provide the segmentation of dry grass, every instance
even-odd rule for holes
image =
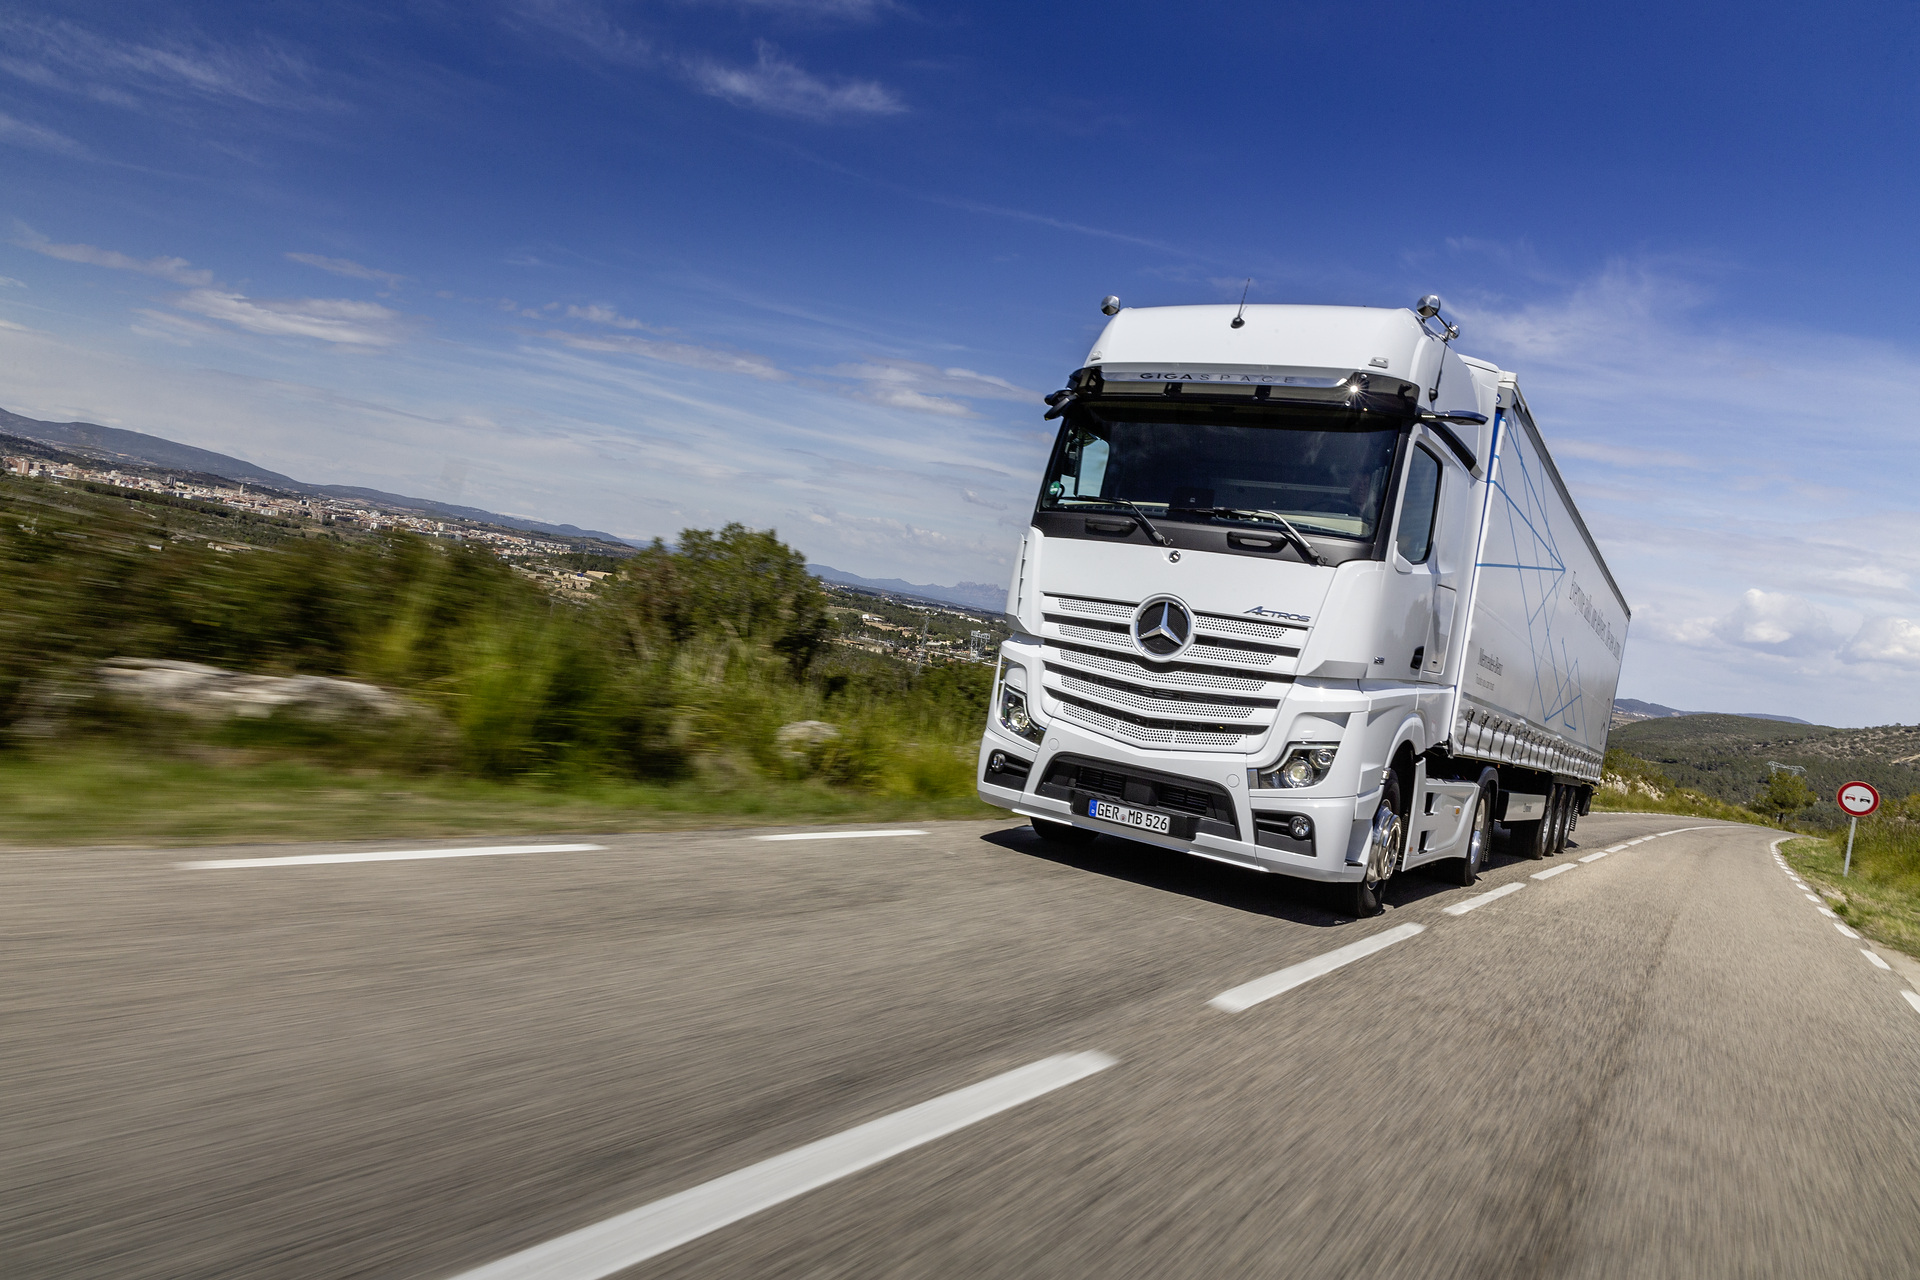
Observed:
[[[149,846],[570,832],[586,833],[830,822],[989,818],[1003,814],[969,796],[931,797],[858,791],[817,781],[785,782],[750,777],[728,784],[717,775],[667,785],[585,779],[549,786],[458,777],[340,769],[234,753],[190,759],[98,745],[0,754],[0,848],[113,844]]]

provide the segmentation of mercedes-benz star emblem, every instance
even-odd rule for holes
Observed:
[[[1192,637],[1193,628],[1191,614],[1181,603],[1167,598],[1156,598],[1145,603],[1137,612],[1132,626],[1133,638],[1140,649],[1150,658],[1163,659],[1171,658],[1186,648]]]

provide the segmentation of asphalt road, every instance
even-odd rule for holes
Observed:
[[[1113,840],[1055,851],[1012,822],[935,824],[925,834],[767,842],[748,832],[590,838],[602,850],[186,869],[180,862],[482,846],[486,841],[199,851],[77,850],[0,855],[0,1274],[9,1277],[326,1277],[591,1276],[590,1260],[654,1255],[616,1274],[635,1277],[1906,1276],[1920,1274],[1920,1001],[1796,888],[1761,830],[1664,817],[1599,814],[1582,822],[1570,853],[1543,864],[1504,858],[1471,890],[1412,872],[1379,919],[1346,921],[1320,890]],[[1215,1006],[1223,992],[1395,929],[1403,939],[1234,1013]],[[995,1096],[941,1130],[928,1109],[969,1107]],[[1520,891],[1448,912],[1506,884]]]

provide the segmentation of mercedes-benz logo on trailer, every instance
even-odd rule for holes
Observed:
[[[1193,639],[1193,622],[1190,610],[1179,601],[1166,597],[1157,597],[1144,603],[1136,613],[1131,629],[1134,642],[1147,657],[1160,660],[1170,659],[1184,650]]]

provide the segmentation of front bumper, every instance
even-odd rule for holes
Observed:
[[[1247,758],[1242,755],[1144,752],[1107,738],[1092,736],[1055,721],[1039,745],[1021,740],[992,724],[983,737],[976,769],[980,799],[1030,818],[1037,817],[1248,868],[1322,882],[1353,882],[1362,877],[1364,867],[1349,860],[1363,849],[1376,796],[1322,795],[1316,787],[1293,791],[1247,791]],[[1181,776],[1215,787],[1224,786],[1234,807],[1239,839],[1203,830],[1190,839],[1156,835],[1093,819],[1074,811],[1068,800],[1040,793],[1055,758],[1063,755],[1091,757],[1122,771]],[[1313,826],[1311,851],[1296,852],[1257,843],[1255,816],[1266,812],[1306,816]],[[987,762],[995,751],[1032,762],[1023,787],[1013,785],[1004,771],[988,781]]]

